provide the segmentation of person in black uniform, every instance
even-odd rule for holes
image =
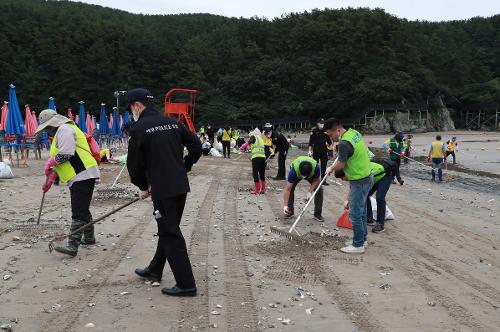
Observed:
[[[279,130],[274,130],[271,137],[274,146],[275,146],[278,153],[278,171],[276,177],[272,178],[275,180],[286,180],[285,174],[286,170],[285,164],[290,144],[287,139]]]
[[[127,96],[130,109],[136,122],[130,130],[127,165],[132,184],[140,188],[140,198],[146,198],[151,195],[154,208],[154,215],[157,222],[159,238],[155,255],[147,268],[134,270],[136,274],[149,280],[161,281],[163,270],[167,260],[176,280],[176,285],[170,288],[163,288],[162,293],[175,296],[195,296],[197,290],[184,238],[179,226],[185,205],[187,193],[190,191],[187,173],[199,159],[202,153],[201,143],[195,134],[190,132],[185,126],[173,118],[164,116],[155,110],[152,103],[153,97],[150,92],[141,88],[129,90]],[[183,158],[184,145],[189,153]]]
[[[329,136],[324,132],[323,128],[325,121],[321,118],[316,122],[316,127],[312,129],[310,136],[309,143],[309,151],[308,155],[320,163],[321,167],[321,177],[322,179],[325,175],[328,159],[328,146],[332,146],[332,142]],[[327,181],[324,181],[323,185],[328,185]]]

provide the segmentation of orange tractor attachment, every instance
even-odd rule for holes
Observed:
[[[194,111],[195,107],[196,97],[199,91],[197,90],[175,88],[168,91],[165,96],[164,105],[164,115],[177,118],[178,121],[185,124],[191,132],[196,132],[194,125]]]

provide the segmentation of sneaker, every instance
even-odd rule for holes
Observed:
[[[367,225],[370,226],[374,226],[376,223],[374,219],[369,219],[371,220],[367,220]]]
[[[348,240],[350,241],[346,241],[345,244],[347,246],[353,245],[352,244],[352,240]],[[363,245],[364,248],[366,249],[368,246],[368,241],[365,241]]]
[[[372,232],[375,233],[380,233],[385,231],[384,225],[383,227],[380,223],[378,223],[373,227]]]
[[[352,254],[361,254],[365,252],[365,250],[364,246],[358,247],[354,247],[351,243],[351,245],[341,248],[340,250],[345,253]]]
[[[399,184],[402,186],[404,184],[404,180],[400,180],[402,181],[399,181]]]
[[[323,186],[329,186],[330,185],[325,179],[325,183],[324,181]]]
[[[324,222],[324,218],[320,215],[318,214],[314,214],[314,219],[318,221],[319,222]]]
[[[396,181],[394,180],[393,179],[392,184],[396,184]]]

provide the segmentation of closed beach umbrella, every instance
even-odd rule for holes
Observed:
[[[118,109],[115,109],[113,112],[112,116],[113,124],[111,128],[111,133],[114,135],[120,135],[121,133],[121,128],[120,124],[119,113]]]
[[[130,121],[130,115],[128,111],[125,111],[124,116],[123,114],[123,118],[122,131],[124,127],[127,123],[131,122]]]
[[[87,134],[91,134],[93,130],[92,125],[91,117],[89,113],[87,111],[86,116],[86,122],[87,130]]]
[[[106,115],[106,111],[105,106],[104,104],[101,104],[100,118],[99,125],[99,134],[101,135],[105,135],[109,134],[110,130],[108,122]]]
[[[56,110],[55,103],[55,101],[53,97],[50,97],[49,100],[49,104],[48,108],[54,110]]]
[[[26,134],[27,136],[31,136],[35,133],[36,129],[36,128],[33,127],[33,124],[32,117],[29,104],[26,104],[25,107],[25,124]]]
[[[1,109],[0,126],[0,130],[5,131],[5,129],[8,113],[9,109],[8,108],[8,102],[6,101],[4,101]]]
[[[67,117],[71,120],[73,121],[74,119],[74,115],[72,114],[72,110],[70,107],[68,110]]]
[[[83,132],[87,132],[86,121],[86,117],[85,112],[84,103],[85,102],[81,101],[78,103],[80,104],[79,108],[78,121],[78,126]]]
[[[9,95],[9,111],[6,123],[5,132],[6,134],[17,135],[22,135],[26,133],[23,121],[21,116],[14,84],[10,84]]]

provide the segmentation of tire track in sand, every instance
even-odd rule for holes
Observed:
[[[330,262],[335,260],[333,255],[324,258],[320,261],[314,256],[309,259],[303,259],[303,261],[312,266],[311,270],[319,271],[317,276],[327,291],[337,304],[340,309],[353,324],[361,331],[385,331],[381,323],[370,313],[368,308],[361,302],[357,299],[358,297],[344,285],[333,269],[327,267]],[[281,212],[279,208],[279,202],[276,195],[266,195],[266,198],[276,218]]]
[[[197,285],[198,294],[196,297],[182,298],[181,301],[178,324],[178,329],[182,331],[191,331],[197,329],[208,329],[209,325],[209,303],[208,280],[208,265],[207,267],[208,256],[209,228],[212,218],[215,199],[219,188],[221,175],[220,172],[213,175],[212,179],[205,197],[198,211],[196,223],[193,227],[189,248],[189,256],[193,267],[193,271]]]
[[[238,181],[231,181],[225,192],[224,211],[224,264],[225,268],[224,275],[224,282],[226,299],[227,327],[230,331],[235,331],[243,329],[248,329],[251,331],[260,331],[260,327],[251,285],[248,275],[248,268],[246,263],[237,215],[237,195]]]
[[[147,227],[148,223],[145,222],[141,223],[137,223],[123,235],[113,248],[107,252],[106,256],[99,262],[96,268],[102,278],[103,279],[91,288],[86,287],[87,281],[78,281],[76,288],[86,290],[77,296],[74,292],[70,300],[62,304],[61,309],[46,322],[40,330],[43,331],[59,332],[73,331],[75,326],[79,321],[80,316],[87,307],[87,305],[100,291],[104,287],[108,284],[114,270],[118,267],[122,260],[124,253],[128,252],[134,243]]]

